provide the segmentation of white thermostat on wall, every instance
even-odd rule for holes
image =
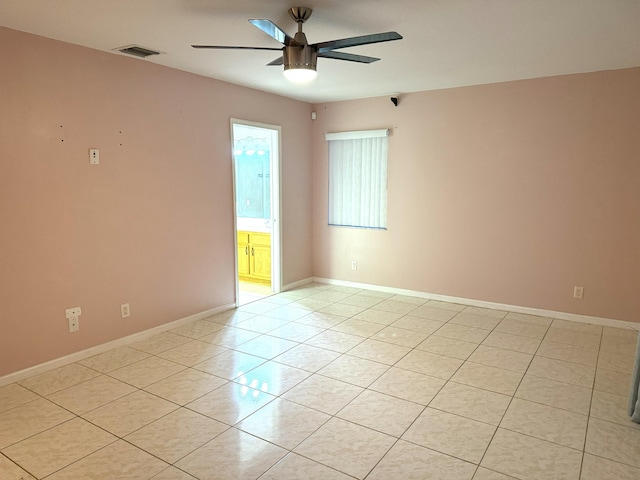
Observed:
[[[98,165],[99,163],[99,150],[97,149],[89,149],[90,164],[94,165]]]

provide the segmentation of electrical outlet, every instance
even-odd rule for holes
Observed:
[[[77,316],[73,316],[68,318],[69,330],[70,333],[73,333],[79,331],[79,317]]]
[[[352,260],[351,265],[351,269],[353,270],[357,270],[357,262],[356,260]]]
[[[98,165],[99,163],[99,150],[97,149],[89,149],[89,154],[90,164],[93,165]]]
[[[574,286],[574,291],[573,298],[578,299],[583,299],[584,289],[584,287],[580,286]]]
[[[81,308],[79,307],[71,307],[73,308],[66,309],[66,318],[77,317],[81,315]]]
[[[130,316],[130,308],[129,303],[126,303],[121,305],[121,316],[122,318],[126,318]]]

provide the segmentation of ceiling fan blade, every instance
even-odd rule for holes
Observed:
[[[225,46],[203,45],[190,45],[194,48],[199,49],[230,49],[253,50],[262,50],[277,51],[281,51],[283,48],[261,47],[257,47],[235,46]]]
[[[273,22],[269,20],[265,19],[250,19],[249,22],[264,32],[268,35],[286,46],[297,45],[293,38],[291,37]]]
[[[379,58],[372,57],[353,54],[333,51],[328,51],[330,52],[318,53],[318,57],[329,58],[333,59],[349,61],[363,63],[371,63],[380,60]]]
[[[284,59],[282,56],[278,58],[267,64],[267,66],[280,66],[284,64]]]
[[[341,39],[314,44],[313,46],[317,48],[318,53],[323,53],[337,49],[345,48],[355,46],[370,44],[402,39],[403,37],[396,32],[385,32],[383,33],[373,34],[355,37]]]

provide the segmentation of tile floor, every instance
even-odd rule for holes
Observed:
[[[231,479],[407,479],[490,480],[527,479],[640,480],[640,425],[629,422],[625,409],[637,332],[341,287],[311,284],[152,337],[0,388],[0,479],[9,480],[44,478],[53,480],[116,479],[190,480]]]
[[[239,302],[241,306],[264,298],[273,294],[271,285],[266,283],[250,282],[243,280],[239,280]]]

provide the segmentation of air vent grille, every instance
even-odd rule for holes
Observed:
[[[134,56],[141,58],[145,58],[149,56],[161,54],[162,52],[143,47],[136,45],[132,45],[128,46],[114,49],[122,53]]]

